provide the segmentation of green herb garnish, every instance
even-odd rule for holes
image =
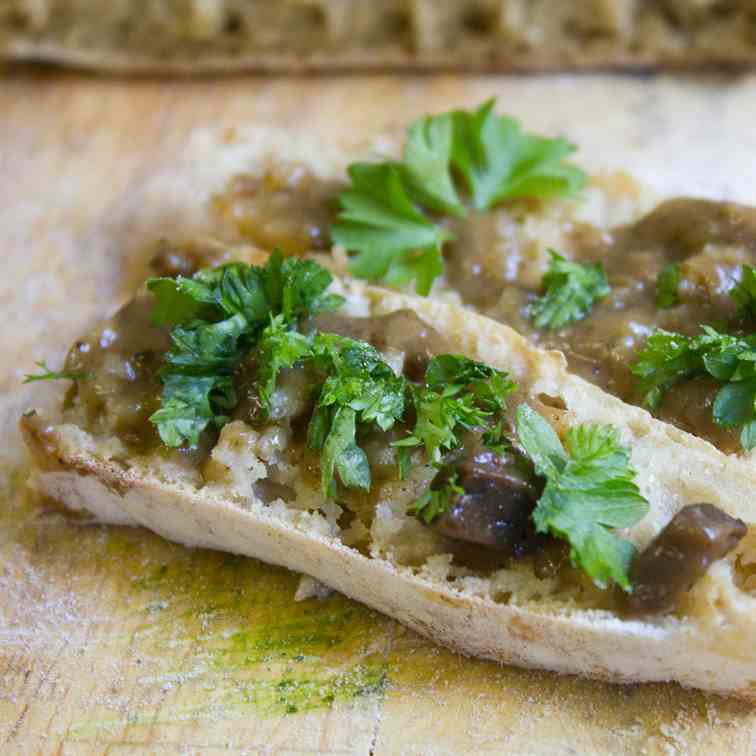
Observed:
[[[629,464],[629,451],[621,445],[616,427],[602,425],[580,425],[567,431],[564,446],[553,429],[540,414],[524,404],[517,409],[516,423],[519,440],[540,475],[546,478],[546,486],[532,515],[537,532],[552,534],[569,542],[572,563],[586,572],[598,587],[605,588],[611,579],[626,591],[632,591],[627,572],[636,550],[632,544],[616,535],[610,528],[623,528],[633,526],[647,514],[649,506],[634,482],[635,472]]]
[[[718,425],[730,428],[741,427],[740,441],[744,449],[749,450],[756,446],[756,336],[741,337],[724,334],[709,326],[703,326],[703,333],[695,338],[658,329],[649,337],[631,369],[640,378],[639,387],[645,405],[654,410],[658,406],[665,392],[678,382],[700,375],[708,375],[723,384],[716,395],[713,406],[713,418]]]
[[[505,373],[483,364],[458,355],[441,355],[431,360],[426,370],[424,385],[418,387],[409,383],[412,402],[416,413],[416,422],[411,435],[394,443],[398,447],[423,446],[429,459],[436,463],[440,462],[442,454],[457,447],[460,442],[459,435],[460,431],[489,426],[496,423],[505,406],[506,398],[517,388]]]
[[[29,383],[38,381],[53,380],[70,380],[74,381],[87,379],[89,374],[85,371],[74,371],[70,370],[54,371],[50,369],[45,361],[38,361],[34,363],[40,368],[41,372],[36,374],[26,374],[23,383]]]
[[[340,197],[341,212],[331,231],[332,240],[352,253],[349,271],[358,277],[399,286],[415,279],[417,293],[427,295],[435,278],[443,273],[442,246],[454,237],[439,221],[438,214],[464,218],[470,205],[476,211],[485,211],[502,202],[519,198],[544,198],[575,193],[585,184],[586,176],[580,169],[564,161],[576,148],[563,138],[547,139],[523,132],[517,120],[495,115],[493,98],[475,111],[457,111],[421,119],[410,126],[402,160],[372,164],[356,163],[347,169],[352,184]]]
[[[160,409],[151,416],[164,443],[175,448],[184,444],[195,447],[203,430],[210,426],[221,427],[237,402],[231,377],[235,368],[257,343],[268,324],[283,329],[307,315],[338,307],[343,299],[325,292],[333,279],[327,270],[313,262],[294,258],[284,260],[280,252],[275,251],[263,267],[234,263],[213,269],[201,270],[191,278],[159,278],[148,281],[148,287],[155,297],[154,319],[159,324],[173,326],[171,333],[172,346],[160,371],[160,378],[164,385]],[[275,380],[276,365],[270,365],[266,386]]]
[[[498,454],[502,454],[512,449],[512,444],[506,433],[503,420],[500,420],[494,427],[484,433],[481,440],[484,446],[488,449]]]
[[[458,475],[455,471],[439,488],[433,488],[429,486],[423,494],[408,508],[407,512],[416,516],[424,522],[429,525],[438,517],[449,509],[455,496],[464,494],[464,489],[458,485]]]
[[[704,367],[699,355],[693,347],[693,339],[682,334],[655,329],[647,339],[635,362],[631,367],[632,373],[639,378],[638,387],[644,405],[652,410],[657,408],[665,392],[677,382],[701,372]]]
[[[411,447],[423,445],[433,460],[458,444],[455,430],[476,427],[503,408],[504,399],[514,386],[502,372],[462,357],[445,354],[430,361],[424,386],[417,387],[395,373],[371,344],[328,333],[301,334],[295,328],[302,317],[340,306],[342,299],[326,293],[332,276],[317,264],[293,258],[285,260],[276,252],[263,267],[236,264],[200,271],[190,279],[153,279],[147,284],[156,298],[155,321],[171,326],[172,344],[159,374],[163,384],[160,409],[150,417],[167,446],[197,445],[201,433],[208,427],[222,428],[237,403],[232,373],[251,354],[256,390],[264,409],[269,409],[281,369],[297,366],[310,370],[315,381],[311,391],[316,404],[307,429],[307,446],[321,453],[321,482],[324,495],[335,496],[337,476],[344,486],[368,490],[371,484],[370,466],[358,439],[372,427],[386,432],[404,417],[407,401],[415,403],[417,419],[412,435],[398,444],[400,475],[407,475]]]
[[[742,266],[741,273],[741,279],[735,287],[731,290],[730,295],[738,306],[738,316],[742,318],[756,318],[756,268],[747,264]]]
[[[369,344],[333,334],[319,333],[314,335],[308,358],[317,370],[327,375],[320,390],[308,430],[308,447],[321,451],[321,481],[324,495],[333,495],[335,491],[334,471],[338,472],[344,486],[369,490],[371,483],[369,464],[366,455],[357,443],[357,431],[374,425],[383,431],[389,430],[403,415],[405,407],[406,380],[395,374],[376,349]]]
[[[412,434],[393,444],[398,449],[400,478],[406,477],[409,469],[409,454],[412,447],[423,446],[431,460],[440,461],[441,453],[459,446],[458,431],[483,426],[504,407],[506,397],[515,386],[503,373],[480,363],[455,355],[440,355],[429,362],[423,386],[417,386],[396,375],[377,350],[369,344],[330,333],[316,333],[306,337],[292,332],[282,340],[277,323],[273,323],[262,336],[260,344],[266,351],[257,375],[260,393],[269,396],[276,384],[269,365],[298,363],[311,366],[315,374],[325,376],[316,394],[315,408],[308,427],[308,447],[321,452],[321,482],[324,495],[335,496],[336,473],[345,486],[369,490],[371,482],[368,460],[357,438],[372,426],[385,432],[404,418],[407,400],[414,404],[416,420]]]
[[[676,263],[672,263],[665,266],[659,274],[657,279],[656,288],[656,304],[659,309],[668,309],[674,307],[679,304],[680,300],[679,293],[679,285],[682,277],[680,265]]]
[[[591,312],[594,302],[610,294],[610,287],[600,263],[578,263],[569,261],[554,251],[548,250],[551,257],[549,268],[543,279],[544,295],[536,300],[531,310],[531,315],[535,324],[539,328],[558,329],[580,320]]]

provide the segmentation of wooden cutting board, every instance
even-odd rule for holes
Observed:
[[[293,603],[298,576],[251,560],[177,547],[141,530],[85,526],[46,508],[25,490],[25,464],[15,424],[21,409],[50,401],[50,386],[20,386],[20,378],[41,358],[57,365],[70,341],[130,290],[144,270],[143,240],[176,229],[170,210],[178,192],[203,206],[208,189],[185,178],[200,173],[192,158],[193,131],[256,124],[305,129],[329,140],[399,133],[405,123],[423,112],[475,104],[491,95],[534,130],[565,133],[581,146],[580,161],[594,169],[628,168],[664,193],[687,192],[756,202],[756,79],[670,80],[599,76],[527,78],[319,78],[128,82],[17,72],[0,79],[0,301],[2,305],[0,401],[0,753],[46,753],[445,754],[754,753],[756,715],[749,705],[667,685],[615,686],[468,660],[434,646],[389,620],[341,596]]]

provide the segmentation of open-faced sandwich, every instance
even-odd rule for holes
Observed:
[[[573,149],[567,142],[528,135],[488,104],[478,110],[428,118],[413,126],[401,160],[352,165],[346,177],[319,177],[264,161],[213,201],[218,219],[230,219],[253,245],[164,244],[153,262],[156,274],[134,300],[72,346],[63,370],[34,377],[72,380],[57,418],[29,411],[21,424],[35,463],[34,485],[50,497],[107,523],[144,525],[172,540],[250,555],[303,572],[459,651],[502,661],[618,681],[668,680],[750,699],[756,697],[754,564],[756,560],[756,467],[745,451],[753,446],[756,347],[749,331],[753,312],[754,211],[725,204],[679,199],[617,229],[589,223],[598,195],[574,199],[587,178],[566,159]],[[601,195],[621,205],[634,191],[631,181],[617,179]],[[380,288],[331,273],[331,269],[429,295]],[[658,420],[640,405],[646,402],[665,417]]]
[[[537,70],[566,68],[664,66],[690,67],[711,64],[752,64],[756,56],[754,8],[751,0],[447,0],[229,0],[11,0],[1,0],[0,5],[0,56],[16,59],[43,60],[108,70],[182,72],[257,70],[367,70],[379,68]]]

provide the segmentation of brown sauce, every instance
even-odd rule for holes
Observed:
[[[692,335],[700,333],[700,325],[727,322],[736,314],[729,292],[737,281],[742,264],[756,262],[756,210],[729,203],[684,198],[667,201],[639,221],[606,234],[582,223],[572,228],[571,241],[576,261],[602,263],[612,288],[610,296],[595,304],[591,316],[559,331],[535,330],[527,315],[528,305],[541,292],[533,286],[531,272],[522,267],[522,253],[513,238],[507,243],[506,223],[516,223],[516,217],[497,217],[497,229],[492,228],[492,216],[472,216],[464,223],[478,227],[459,236],[447,258],[449,283],[461,293],[465,301],[491,317],[511,325],[543,347],[562,350],[572,372],[631,403],[640,403],[636,379],[629,369],[654,327]],[[658,411],[663,419],[707,439],[725,451],[732,452],[739,448],[737,432],[714,424],[710,410],[717,387],[715,381],[700,379],[682,383],[665,397]],[[672,262],[681,265],[680,304],[667,310],[656,306],[656,279],[663,268]]]
[[[642,402],[630,367],[654,327],[695,336],[703,324],[722,324],[733,318],[736,310],[729,294],[743,264],[756,262],[756,209],[731,203],[679,197],[665,202],[636,222],[607,232],[586,223],[572,223],[567,233],[567,250],[557,250],[581,262],[602,262],[612,288],[611,295],[594,305],[592,315],[569,327],[556,331],[534,329],[527,308],[539,294],[544,261],[523,243],[519,228],[538,208],[538,203],[520,202],[493,212],[442,221],[456,237],[444,250],[447,281],[474,309],[508,324],[545,348],[560,349],[566,356],[570,371],[633,404]],[[328,246],[327,228],[333,217],[332,202],[340,187],[316,178],[298,166],[274,167],[260,178],[239,177],[215,204],[225,222],[231,221],[245,237],[265,246],[278,246],[293,254]],[[739,450],[738,431],[714,424],[710,410],[717,387],[714,381],[699,379],[681,384],[665,396],[657,412],[661,418],[706,439],[728,453]],[[660,271],[671,262],[681,265],[680,304],[667,310],[656,306],[656,282]],[[363,333],[347,333],[358,338],[370,338]]]
[[[77,381],[67,398],[68,409],[79,412],[86,427],[110,431],[126,443],[145,449],[157,446],[160,441],[148,417],[159,408],[159,395],[161,387],[157,374],[162,361],[162,356],[169,346],[168,331],[153,325],[151,317],[152,307],[151,297],[145,295],[136,298],[73,345],[66,359],[66,370],[85,372],[87,379]]]
[[[161,385],[159,371],[170,342],[168,330],[152,324],[152,297],[140,295],[76,343],[70,350],[65,369],[85,373],[86,379],[76,381],[66,399],[67,411],[77,423],[93,432],[115,435],[132,450],[143,453],[155,452],[181,456],[188,464],[201,468],[217,439],[217,432],[204,431],[198,450],[170,450],[162,445],[150,417],[160,406]],[[318,454],[305,447],[306,428],[314,406],[313,387],[322,379],[307,366],[280,370],[270,408],[263,407],[256,383],[256,357],[253,351],[235,370],[234,381],[238,401],[230,416],[230,420],[241,420],[263,433],[269,429],[285,428],[288,440],[284,454],[286,463],[300,470],[302,479],[316,489],[320,486],[320,463]],[[315,317],[303,324],[303,330],[323,330],[370,342],[379,350],[403,352],[405,373],[420,373],[434,354],[448,351],[446,341],[412,311],[401,310],[381,317],[355,318],[330,313]],[[372,479],[378,483],[397,477],[398,456],[391,443],[407,433],[402,425],[387,432],[369,432],[361,441],[370,461]],[[164,247],[163,271],[183,275],[191,259],[181,250]],[[345,495],[368,526],[374,504],[364,493],[347,491]],[[260,495],[274,499],[282,486],[272,469],[269,489],[261,490]]]
[[[701,324],[728,322],[736,312],[729,294],[743,264],[756,262],[756,209],[725,202],[681,198],[667,201],[635,223],[606,232],[583,222],[570,225],[568,245],[573,260],[602,263],[612,288],[610,296],[595,304],[591,316],[560,331],[535,330],[528,316],[528,306],[538,294],[543,266],[519,240],[518,228],[535,208],[524,202],[489,214],[470,214],[466,219],[446,221],[457,238],[445,248],[447,279],[468,305],[515,328],[543,347],[563,351],[571,371],[627,401],[640,403],[636,380],[629,369],[650,332],[657,327],[692,335],[699,333]],[[147,419],[158,405],[160,353],[168,347],[167,333],[150,325],[148,298],[135,301],[76,345],[68,356],[67,369],[95,372],[97,380],[78,383],[70,399],[84,410],[91,423],[95,418],[130,443],[153,443],[154,431]],[[239,175],[214,202],[215,214],[244,237],[265,248],[280,247],[287,255],[328,248],[328,229],[334,217],[333,200],[340,186],[318,178],[299,165],[276,165],[258,177]],[[360,322],[337,314],[322,316],[304,328],[315,327],[370,341],[379,349],[393,348],[405,352],[405,373],[413,380],[419,379],[430,355],[446,351],[444,339],[409,312]],[[717,387],[713,380],[698,378],[681,384],[665,396],[657,412],[661,418],[709,440],[725,451],[738,450],[737,432],[715,425],[710,410]],[[199,267],[223,261],[216,250],[209,251],[200,245],[174,247],[163,243],[153,261],[153,269],[161,275],[190,275]],[[661,270],[673,261],[681,267],[680,303],[668,310],[656,307],[656,280]],[[233,417],[254,422],[259,412],[242,374],[237,381],[242,399]],[[294,376],[285,382],[296,388]]]
[[[276,164],[261,176],[239,175],[233,179],[224,193],[213,198],[213,210],[222,223],[236,230],[244,239],[266,250],[280,249],[286,255],[302,255],[309,251],[327,249],[330,243],[328,230],[336,215],[331,203],[340,190],[340,184],[319,179],[300,165],[292,164]]]

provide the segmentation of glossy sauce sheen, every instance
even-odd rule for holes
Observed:
[[[632,382],[626,366],[652,326],[696,333],[696,323],[733,313],[728,292],[737,269],[755,253],[756,224],[753,211],[701,201],[681,200],[665,204],[636,224],[606,237],[587,227],[577,227],[579,258],[603,261],[614,290],[585,321],[557,333],[529,333],[542,344],[564,350],[574,371],[622,396],[632,397]],[[66,401],[85,427],[112,432],[130,446],[182,456],[187,464],[203,468],[216,435],[207,431],[198,451],[163,450],[149,416],[158,408],[161,389],[159,371],[170,340],[167,330],[152,325],[152,297],[141,295],[72,347],[65,368],[88,373],[88,379],[76,382]],[[448,509],[432,527],[453,542],[455,561],[485,568],[509,558],[532,557],[536,574],[567,570],[564,544],[533,534],[530,518],[542,486],[530,466],[523,467],[516,453],[500,456],[477,448],[474,441],[465,445],[454,467],[461,487]],[[633,582],[645,586],[646,601],[634,611],[667,611],[713,561],[725,555],[742,536],[743,524],[705,505],[697,509],[709,518],[696,529],[674,521],[667,530],[681,554],[667,570],[655,552],[638,561]],[[313,409],[313,386],[320,378],[301,367],[281,371],[277,387],[279,411],[261,412],[255,384],[256,360],[254,351],[236,370],[234,379],[239,399],[231,418],[248,423],[262,434],[279,433],[287,438],[284,461],[317,489],[320,461],[304,446],[304,426]],[[450,351],[445,338],[408,309],[380,317],[352,318],[332,312],[304,321],[302,330],[331,332],[368,342],[384,353],[401,355],[401,369],[410,380],[420,381],[431,357]],[[533,292],[516,280],[497,284],[514,296],[496,298],[495,277],[487,261],[475,264],[475,253],[484,248],[490,218],[481,216],[478,242],[467,247],[464,262],[454,261],[459,248],[450,249],[450,271],[460,270],[459,287],[466,299],[504,320],[522,317]],[[665,405],[664,412],[676,411],[675,422],[691,422],[701,435],[715,435],[704,423],[710,412],[695,412],[711,401],[713,386],[692,380]],[[695,284],[681,292],[684,301],[673,310],[661,311],[655,305],[656,275],[670,261],[682,262],[684,279]],[[395,478],[397,459],[391,444],[396,433],[381,433],[363,440],[375,481]],[[202,255],[165,246],[154,263],[166,273],[192,274]],[[346,492],[341,502],[369,528],[374,503],[369,495]],[[277,477],[276,465],[270,465],[271,474],[257,494],[264,500],[291,495],[290,479]],[[669,573],[669,587],[658,576]],[[727,449],[727,437],[715,439]],[[473,285],[483,275],[486,286]]]
[[[161,386],[157,374],[164,353],[171,344],[167,330],[152,325],[152,298],[144,294],[130,302],[113,316],[74,344],[66,360],[66,369],[86,373],[86,378],[77,382],[67,398],[68,406],[74,404],[83,414],[82,420],[86,426],[113,432],[126,443],[141,447],[155,446],[158,442],[157,434],[148,417],[158,409]]]
[[[744,263],[756,263],[756,209],[731,203],[678,197],[665,202],[635,223],[605,232],[587,223],[572,223],[568,238],[570,249],[555,250],[578,262],[602,262],[612,290],[609,296],[594,305],[592,314],[576,324],[557,331],[535,329],[527,311],[540,292],[544,261],[532,258],[518,243],[518,226],[539,209],[539,202],[522,201],[487,213],[471,213],[464,219],[446,219],[442,221],[457,238],[444,249],[447,282],[475,310],[509,325],[543,347],[562,350],[572,372],[631,403],[642,402],[630,367],[654,327],[691,335],[699,334],[701,325],[722,323],[733,317],[736,309],[729,295]],[[223,221],[232,215],[238,231],[251,240],[299,253],[309,235],[312,249],[322,248],[338,187],[292,167],[274,169],[259,180],[239,179],[216,201]],[[656,412],[662,419],[708,440],[727,453],[739,451],[738,430],[724,428],[713,422],[712,406],[717,384],[706,377],[682,382],[666,395]],[[656,280],[662,269],[672,262],[681,265],[680,304],[667,310],[656,306]],[[289,208],[286,223],[277,222],[283,207]],[[264,233],[260,217],[266,217]]]
[[[448,222],[457,239],[445,249],[448,282],[467,303],[483,313],[508,324],[542,346],[563,351],[571,371],[632,404],[642,401],[630,367],[654,327],[696,335],[702,324],[727,322],[736,311],[729,293],[744,263],[756,263],[756,209],[723,202],[681,198],[665,202],[635,223],[606,233],[586,223],[574,223],[569,234],[570,256],[577,261],[602,262],[612,290],[583,321],[557,331],[537,330],[528,317],[528,308],[539,292],[543,266],[524,255],[516,240],[516,227],[534,207],[525,204]],[[279,247],[291,255],[328,247],[328,227],[333,217],[332,201],[340,187],[320,180],[298,166],[274,166],[261,177],[239,176],[213,204],[220,221],[233,224],[242,235],[266,248]],[[665,395],[657,411],[659,417],[710,441],[726,452],[739,451],[738,432],[715,424],[711,408],[718,384],[711,378],[701,377],[682,382]],[[339,316],[328,316],[318,327],[367,340],[384,350],[387,341],[400,339],[395,348],[409,353],[406,371],[410,378],[418,379],[430,354],[444,351],[443,344],[424,344],[423,327],[406,329],[402,316],[369,326],[347,326]],[[656,306],[656,280],[662,269],[671,262],[681,265],[680,304],[667,310]],[[205,260],[200,249],[185,253],[167,249],[156,259],[159,272],[189,274],[199,265],[216,262],[214,253]],[[70,357],[71,368],[90,365],[104,353],[122,349],[121,341],[103,349],[94,344],[93,354]],[[116,410],[117,426],[137,426],[139,398],[132,401],[132,410]],[[116,373],[106,381],[120,380],[128,393],[139,394],[145,369],[132,379]],[[104,393],[113,398],[116,392],[105,387]],[[122,317],[117,327],[127,327]]]
[[[506,323],[544,347],[562,350],[571,371],[631,403],[641,402],[630,367],[654,327],[691,335],[699,334],[701,325],[727,321],[736,313],[729,292],[738,279],[742,264],[756,262],[756,209],[731,204],[691,199],[675,199],[664,203],[636,223],[605,234],[586,224],[576,224],[571,232],[575,261],[602,263],[613,291],[594,306],[591,314],[576,324],[556,331],[536,330],[527,316],[528,304],[541,292],[532,285],[533,274],[523,262],[516,244],[502,250],[501,216],[495,228],[491,214],[466,219],[465,228],[448,252],[448,279],[466,301],[485,314]],[[709,440],[728,453],[739,449],[737,432],[714,424],[711,407],[717,386],[713,380],[701,378],[680,383],[664,399],[657,413],[661,418]],[[670,309],[659,309],[656,304],[656,280],[662,269],[671,262],[681,264],[680,304]],[[491,255],[492,247],[499,246],[494,259]]]

